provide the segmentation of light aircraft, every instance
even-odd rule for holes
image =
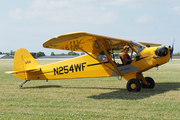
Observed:
[[[80,78],[101,77],[121,76],[128,81],[126,86],[128,91],[133,92],[139,92],[143,88],[150,88],[150,89],[154,88],[155,84],[154,80],[150,77],[144,77],[142,73],[154,67],[157,67],[169,61],[172,56],[173,51],[173,47],[161,46],[161,44],[143,42],[139,42],[128,40],[110,37],[99,35],[83,32],[73,32],[75,33],[70,33],[58,36],[50,39],[43,44],[43,47],[48,48],[73,51],[84,52],[87,54],[82,56],[81,56],[67,60],[45,65],[40,65],[32,56],[26,49],[22,48],[18,49],[15,54],[14,58],[13,71],[5,72],[7,73],[12,74],[16,77],[25,80],[20,86],[21,88],[27,81],[36,80],[64,79]],[[109,51],[113,54],[118,53],[122,53],[125,45],[129,46],[131,57],[131,59],[134,53],[136,56],[132,62],[128,65],[124,65],[120,63],[118,64],[115,58],[110,56]],[[107,57],[109,61],[104,61],[104,57]]]

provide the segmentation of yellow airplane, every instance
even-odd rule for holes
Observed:
[[[68,50],[81,52],[85,52],[86,55],[81,56],[64,61],[61,61],[56,63],[44,65],[40,65],[32,56],[26,49],[22,48],[18,49],[15,54],[14,59],[13,71],[7,72],[6,73],[12,74],[16,77],[25,80],[20,86],[21,88],[27,81],[34,80],[39,80],[62,79],[82,78],[99,77],[104,77],[121,76],[128,81],[126,86],[128,91],[137,92],[141,90],[141,88],[150,88],[150,89],[154,88],[155,84],[154,80],[150,77],[144,77],[142,73],[150,68],[157,67],[169,61],[172,55],[173,47],[168,46],[161,47],[160,48],[161,44],[150,43],[144,42],[137,42],[129,40],[121,39],[110,37],[93,34],[84,32],[73,32],[75,33],[70,33],[55,37],[47,41],[43,45],[43,47],[48,48],[64,50]],[[138,55],[134,59],[130,64],[124,65],[121,63],[117,63],[116,59],[112,58],[110,54],[118,53],[122,53],[124,45],[128,45],[131,55],[131,59],[134,54]],[[106,56],[109,61],[104,61]]]

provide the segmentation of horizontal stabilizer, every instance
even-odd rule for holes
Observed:
[[[29,72],[29,73],[41,71],[40,67],[39,69],[33,69],[22,71],[7,71],[4,73],[11,74],[16,74],[20,73]]]
[[[7,71],[4,73],[9,74],[17,74],[19,72],[17,71]]]

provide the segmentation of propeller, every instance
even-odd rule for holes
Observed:
[[[174,49],[174,46],[175,38],[172,45],[172,47],[170,47],[170,59],[172,60],[173,53]]]

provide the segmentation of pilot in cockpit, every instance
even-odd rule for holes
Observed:
[[[126,65],[131,63],[132,61],[132,60],[128,53],[129,49],[129,46],[125,45],[123,48],[124,51],[122,55],[122,59],[123,65]]]

